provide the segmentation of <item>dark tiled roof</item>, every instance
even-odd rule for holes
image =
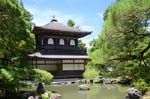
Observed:
[[[92,31],[83,31],[79,29],[71,27],[66,26],[63,24],[56,21],[58,20],[52,20],[51,22],[43,26],[36,26],[33,28],[33,32],[35,33],[46,30],[47,31],[63,32],[65,32],[73,34],[79,34],[83,35],[84,33],[84,36],[92,33],[90,32]]]

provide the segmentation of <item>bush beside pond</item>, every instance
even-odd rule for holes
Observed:
[[[50,83],[53,79],[53,75],[50,73],[44,70],[38,69],[34,69],[35,73],[35,77],[36,79],[35,80],[39,82]]]
[[[141,91],[142,93],[143,94],[149,90],[150,90],[150,88],[149,83],[148,85],[144,79],[139,79],[135,81],[133,81],[132,85]]]
[[[95,67],[89,66],[87,66],[84,73],[83,72],[83,77],[86,78],[94,78],[98,76],[99,76],[100,71]]]
[[[42,97],[42,99],[50,99],[50,97],[52,93],[51,91],[47,91],[41,95]]]

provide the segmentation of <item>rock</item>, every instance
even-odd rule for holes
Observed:
[[[104,83],[107,84],[111,84],[112,82],[110,78],[108,78],[104,80]]]
[[[42,99],[42,97],[40,96],[34,96],[36,97],[32,96],[30,96],[26,99]]]
[[[83,82],[80,80],[76,80],[75,83],[80,84]]]
[[[118,79],[114,78],[112,78],[111,81],[112,84],[117,84],[118,83]]]
[[[118,83],[121,84],[126,85],[130,85],[130,84],[132,80],[132,78],[128,76],[125,76],[121,77],[116,78],[118,79]]]
[[[94,83],[93,82],[94,79],[90,79],[90,81],[89,79],[90,83]]]
[[[103,78],[95,78],[94,81],[94,83],[103,83]]]
[[[60,85],[62,83],[60,82],[51,82],[51,85]]]
[[[50,99],[62,99],[62,96],[60,94],[56,93],[52,93],[50,97]]]
[[[91,80],[90,79],[86,79],[85,82],[86,84],[90,84],[91,82]]]
[[[32,92],[28,91],[20,91],[19,95],[20,97],[20,99],[26,99],[30,96],[32,96]]]
[[[89,85],[85,84],[80,85],[78,86],[80,90],[90,90],[90,89]]]
[[[141,92],[137,89],[135,88],[129,88],[126,95],[126,99],[143,99],[142,96]]]
[[[39,94],[44,93],[44,88],[42,83],[39,83],[37,89],[37,93]]]
[[[40,96],[35,96],[35,99],[42,99],[42,97]]]
[[[65,84],[70,85],[73,83],[70,81],[66,81]]]
[[[95,78],[103,79],[103,76],[98,76]]]
[[[29,96],[28,99],[36,99],[32,96]]]

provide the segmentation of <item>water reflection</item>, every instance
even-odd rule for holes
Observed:
[[[61,94],[63,99],[125,99],[125,94],[127,90],[127,87],[124,87],[120,85],[110,85],[106,84],[108,85],[102,84],[94,84],[90,86],[91,89],[87,91],[84,91],[78,90],[78,85],[64,85],[54,86],[50,86],[50,89],[57,92]]]

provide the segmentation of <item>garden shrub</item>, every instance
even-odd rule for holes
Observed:
[[[44,70],[38,69],[34,69],[35,73],[35,81],[47,83],[50,83],[52,81],[53,77],[54,76],[50,73]]]
[[[7,94],[0,94],[0,96],[5,97],[13,95],[16,95],[17,91],[19,91],[20,88],[25,88],[29,87],[29,84],[24,81],[24,77],[28,77],[26,76],[30,74],[28,74],[23,72],[25,68],[20,68],[13,66],[15,67],[11,66],[0,66],[0,89],[1,93],[9,93]],[[33,70],[29,69],[27,70],[31,71]],[[30,86],[31,88],[31,85]]]
[[[108,78],[106,77],[111,77],[111,72],[105,71],[101,72],[101,74],[102,76]]]
[[[12,73],[10,72],[6,69],[2,68],[1,70],[0,68],[0,79],[2,79],[6,81],[10,82],[14,80],[13,77]]]
[[[41,95],[42,99],[50,99],[50,97],[52,93],[51,91],[47,91]]]
[[[83,72],[83,77],[86,78],[94,78],[98,76],[99,76],[100,71],[95,67],[93,66],[94,67],[90,66],[87,66],[84,73]]]
[[[144,79],[139,79],[135,81],[133,81],[132,85],[141,91],[142,93],[143,94],[150,89],[149,84],[148,85]]]

